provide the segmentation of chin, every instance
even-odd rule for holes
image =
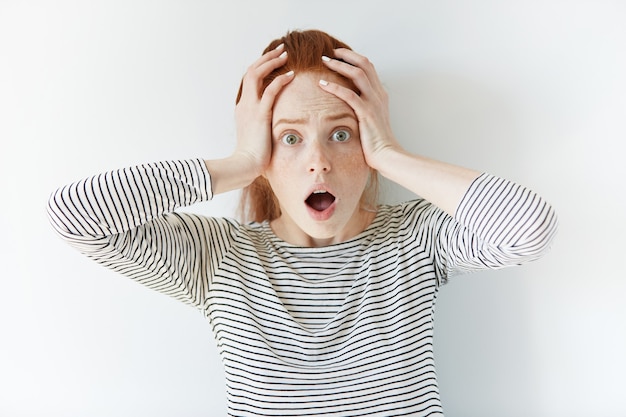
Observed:
[[[340,235],[345,226],[338,225],[335,221],[332,223],[322,224],[316,223],[318,224],[311,225],[305,229],[303,229],[305,233],[314,239],[332,239]]]

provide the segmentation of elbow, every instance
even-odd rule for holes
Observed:
[[[64,212],[60,207],[58,199],[63,189],[58,189],[51,193],[49,197],[45,208],[48,219],[53,230],[62,237],[68,237],[71,233],[68,224],[68,219]]]
[[[521,238],[514,246],[514,250],[520,257],[526,261],[536,260],[545,256],[550,251],[553,242],[558,231],[558,217],[553,207],[547,204],[544,207],[544,208],[529,226]]]
[[[85,229],[81,226],[81,220],[72,215],[72,211],[69,206],[64,203],[63,195],[64,189],[62,188],[53,192],[48,199],[46,206],[46,210],[47,216],[53,230],[60,238],[71,246],[83,253],[92,253],[100,250],[108,244],[105,237],[87,233]]]
[[[93,234],[88,233],[84,226],[85,222],[81,220],[76,207],[71,204],[71,199],[68,198],[68,192],[67,187],[63,187],[52,192],[48,199],[46,206],[46,211],[48,219],[53,229],[59,236],[65,240],[72,240],[98,237]]]

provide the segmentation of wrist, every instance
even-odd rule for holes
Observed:
[[[394,164],[402,157],[407,155],[406,151],[399,146],[388,145],[383,148],[378,149],[371,158],[367,158],[367,162],[370,167],[378,171],[382,176],[387,176],[385,173],[391,168],[393,168]]]
[[[252,163],[250,158],[239,154],[234,154],[226,158],[211,160],[204,160],[211,177],[212,189],[214,195],[230,191],[243,188],[253,182],[260,174],[260,170],[256,169],[256,164]]]
[[[236,150],[234,153],[225,159],[225,163],[229,164],[235,172],[243,181],[248,180],[250,183],[264,172],[265,166],[255,154],[248,152]]]

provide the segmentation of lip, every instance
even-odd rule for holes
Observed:
[[[334,213],[336,206],[337,200],[335,200],[328,208],[322,211],[318,211],[309,206],[305,204],[308,212],[311,217],[312,218],[317,221],[325,221],[331,218]]]
[[[328,185],[324,183],[318,183],[310,187],[305,197],[304,203],[309,214],[312,219],[316,221],[324,221],[329,219],[333,214],[336,208],[337,203],[337,199],[336,195]],[[335,200],[333,202],[329,207],[322,211],[315,210],[306,203],[306,199],[315,191],[325,191],[335,196]]]

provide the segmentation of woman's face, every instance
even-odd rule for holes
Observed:
[[[272,121],[272,157],[265,175],[278,199],[282,215],[272,222],[272,228],[280,238],[295,245],[308,246],[322,246],[343,241],[356,235],[365,229],[375,214],[361,209],[360,200],[371,172],[362,153],[357,120],[353,111],[344,101],[322,90],[318,85],[320,74],[303,73],[295,75],[295,79],[286,86],[275,102]],[[342,82],[336,75],[326,73],[322,76],[332,82]]]

